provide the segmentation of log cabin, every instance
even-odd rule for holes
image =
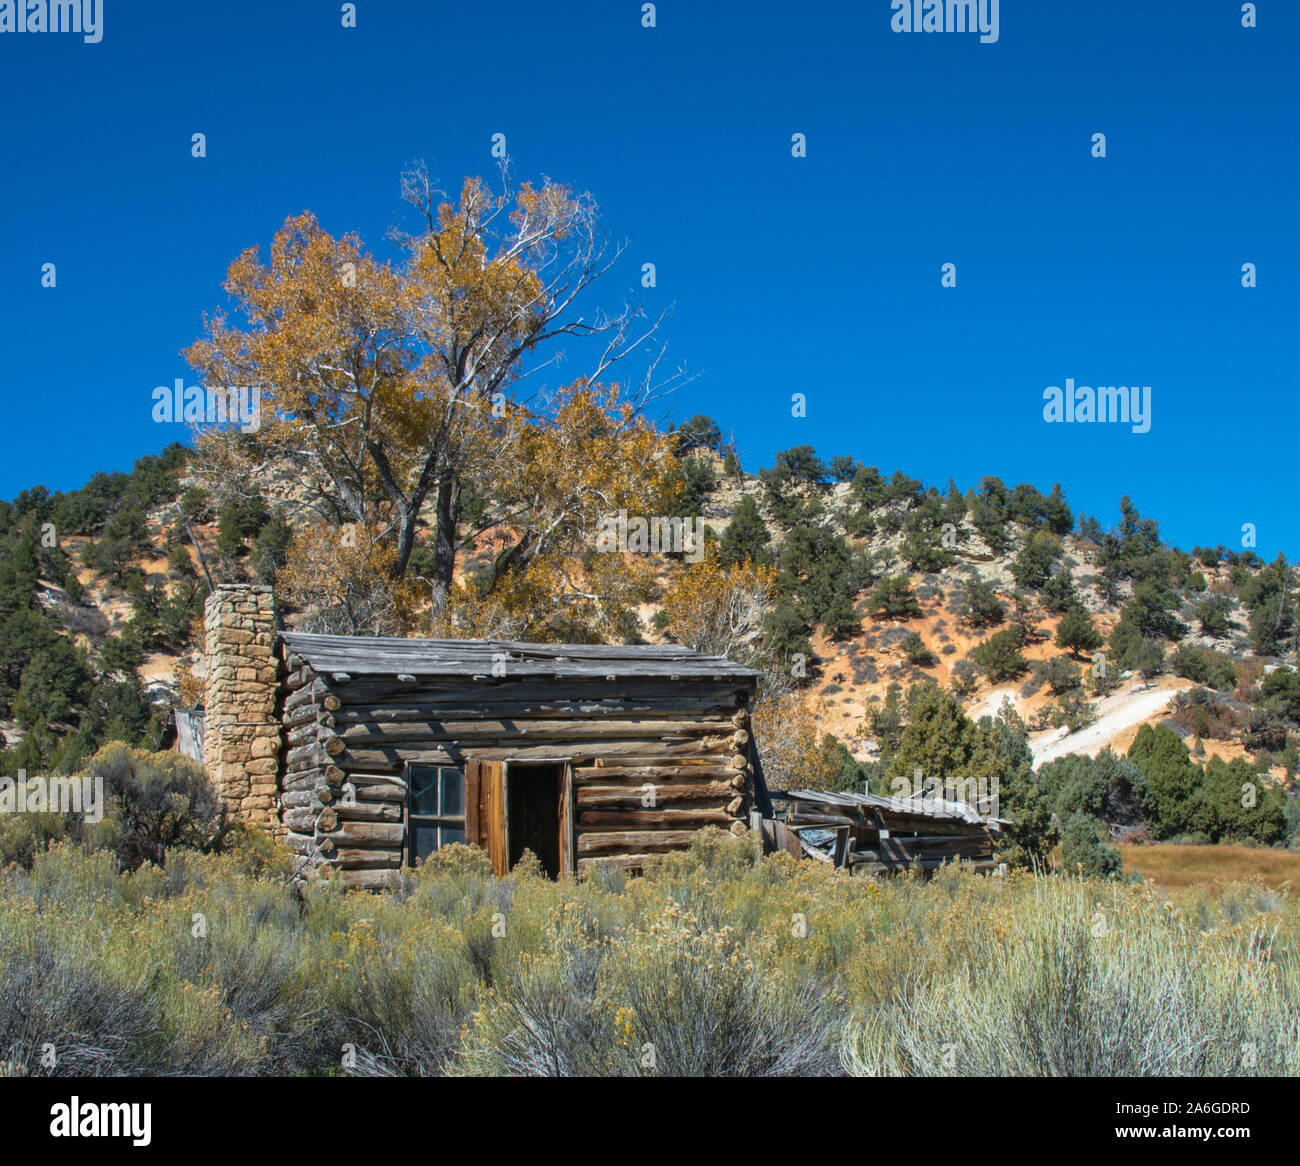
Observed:
[[[220,585],[206,603],[204,757],[222,798],[237,814],[261,822],[302,858],[303,877],[330,871],[348,887],[381,887],[397,869],[452,843],[467,842],[486,849],[496,873],[505,874],[529,850],[554,877],[581,873],[600,863],[636,871],[648,856],[688,847],[695,832],[709,825],[744,835],[754,804],[765,804],[749,717],[758,674],[727,659],[664,645],[578,645],[320,635],[280,630],[269,587]]]

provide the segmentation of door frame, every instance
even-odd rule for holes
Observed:
[[[572,758],[482,760],[466,756],[464,760],[466,779],[466,834],[474,843],[487,851],[492,861],[494,873],[503,878],[509,872],[509,784],[512,768],[520,770],[542,766],[558,767],[560,771],[560,793],[557,814],[559,833],[559,872],[560,877],[576,873],[576,797]]]

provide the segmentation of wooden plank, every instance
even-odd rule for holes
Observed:
[[[836,868],[842,868],[846,866],[852,843],[851,830],[846,827],[838,827],[836,831],[836,837],[832,852],[832,860]]]
[[[792,812],[788,813],[785,822],[790,827],[822,827],[826,828],[849,827],[860,824],[856,818],[845,815],[825,813],[797,813]]]
[[[504,877],[509,869],[507,841],[507,830],[505,792],[505,766],[503,761],[491,760],[480,762],[480,837],[484,840],[495,874]]]
[[[317,635],[286,631],[280,634],[290,668],[311,667],[319,673],[344,671],[363,672],[377,666],[381,672],[393,671],[441,673],[451,669],[489,669],[504,655],[511,670],[535,668],[558,670],[585,669],[609,671],[635,669],[638,673],[662,671],[666,674],[728,674],[756,679],[757,673],[721,657],[704,656],[676,645],[644,645],[540,644],[508,641],[440,640],[407,638]]]
[[[679,645],[611,645],[595,643],[551,643],[497,639],[425,638],[357,635],[345,636],[297,631],[285,631],[280,634],[280,641],[292,652],[306,654],[310,650],[348,649],[354,646],[362,648],[381,648],[418,654],[436,650],[447,650],[466,656],[479,656],[489,659],[503,651],[552,658],[570,657],[600,659],[628,656],[670,659],[683,658],[721,660],[725,657],[709,657]]]
[[[566,875],[574,872],[574,847],[576,835],[576,810],[572,766],[566,762],[561,778],[558,800],[557,815],[559,830],[559,874]]]
[[[776,850],[785,852],[795,858],[799,859],[803,857],[803,850],[797,832],[793,830],[783,821],[778,819],[774,823],[774,844]]]
[[[656,678],[668,680],[687,680],[755,682],[758,674],[728,661],[678,659],[656,660],[643,659],[569,660],[554,658],[513,658],[505,661],[505,675],[512,679],[537,678],[608,680],[612,683],[622,680]],[[471,659],[432,653],[419,654],[395,649],[371,650],[357,647],[344,652],[314,653],[312,663],[319,673],[329,674],[333,685],[338,686],[363,677],[386,676],[406,673],[418,677],[478,678],[489,679],[497,675],[500,664],[489,655]]]
[[[465,781],[466,841],[472,845],[484,847],[481,815],[481,763],[472,759],[465,762],[463,769]]]

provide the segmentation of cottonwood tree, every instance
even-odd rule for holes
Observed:
[[[632,636],[638,629],[634,607],[651,599],[660,560],[633,547],[627,551],[602,544],[602,526],[625,510],[630,518],[676,515],[684,482],[671,435],[659,433],[616,388],[580,383],[561,390],[542,412],[522,412],[508,439],[509,476],[497,484],[488,559],[471,579],[454,586],[441,614],[435,610],[435,630],[440,634],[505,635],[582,641]]]
[[[679,644],[707,655],[727,655],[758,667],[772,665],[771,645],[765,642],[764,628],[776,598],[777,572],[773,566],[755,565],[748,559],[738,564],[724,564],[715,546],[710,546],[701,562],[682,565],[663,599],[667,633]]]
[[[444,612],[455,572],[458,527],[469,482],[495,477],[520,383],[561,358],[565,339],[588,341],[593,354],[585,381],[593,383],[634,353],[645,353],[644,373],[625,397],[640,407],[683,377],[681,371],[659,374],[665,348],[655,339],[664,314],[651,319],[638,303],[607,311],[591,302],[591,288],[618,262],[624,247],[611,243],[592,198],[551,180],[515,187],[503,166],[499,191],[477,178],[466,180],[454,202],[437,190],[422,164],[403,177],[403,194],[418,215],[418,230],[393,235],[404,256],[397,264],[369,256],[355,234],[334,240],[309,213],[288,219],[276,236],[266,265],[251,248],[232,264],[225,284],[241,318],[233,324],[222,312],[206,319],[207,333],[186,355],[211,383],[261,385],[264,393],[260,441],[299,462],[342,518],[366,523],[377,517],[388,523],[395,538],[394,577],[406,574],[427,503],[433,505],[434,551],[430,573],[433,610]]]

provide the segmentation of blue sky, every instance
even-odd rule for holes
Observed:
[[[311,0],[201,5],[105,0],[101,44],[68,35],[0,34],[0,327],[5,434],[0,497],[37,483],[64,490],[186,435],[151,422],[152,387],[192,376],[178,352],[200,333],[202,312],[221,305],[224,268],[247,245],[266,245],[285,216],[309,208],[332,233],[354,230],[380,255],[400,204],[399,173],[418,157],[453,191],[465,174],[492,175],[491,134],[504,132],[519,177],[549,176],[592,191],[629,254],[606,293],[611,302],[638,284],[641,262],[658,268],[650,307],[677,304],[666,331],[671,356],[702,374],[676,398],[674,417],[706,412],[734,433],[747,469],[771,464],[774,451],[801,443],[963,489],[985,474],[1064,487],[1073,506],[1111,525],[1126,492],[1174,543],[1240,546],[1242,523],[1256,524],[1259,554],[1299,556],[1294,461],[1297,412],[1300,5],[1264,0],[1256,30],[1240,27],[1240,3],[1216,0],[1002,0],[997,44],[966,34],[894,34],[889,0],[808,3],[663,0],[654,29],[641,28],[639,0],[358,1],[358,27],[343,29],[339,3]],[[1066,382],[1152,386],[1151,432],[1121,426],[1044,424],[1042,390]],[[1244,262],[1258,264],[1258,288],[1241,288]],[[208,157],[191,158],[192,133],[207,134]],[[957,288],[940,287],[940,266],[957,264]],[[791,134],[807,134],[807,158],[791,157]],[[1107,134],[1107,158],[1090,156],[1094,131]],[[807,394],[807,418],[790,416],[794,392]],[[45,262],[57,264],[57,288],[40,287]]]

